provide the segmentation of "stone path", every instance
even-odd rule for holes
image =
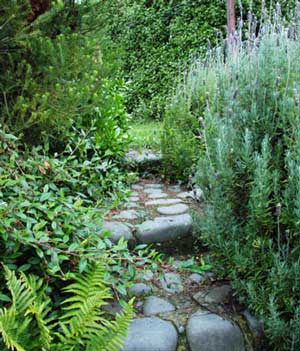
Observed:
[[[141,269],[136,276],[136,282],[128,291],[129,296],[135,296],[135,304],[136,316],[130,326],[129,334],[121,351],[243,351],[260,350],[263,337],[262,325],[257,319],[235,302],[233,295],[233,290],[229,282],[218,280],[212,272],[195,273],[184,268],[187,260],[192,258],[188,253],[193,244],[192,232],[193,228],[192,211],[200,211],[199,202],[203,197],[202,190],[190,191],[177,184],[170,185],[153,178],[140,178],[131,188],[132,192],[126,203],[119,209],[115,210],[108,215],[103,224],[101,234],[109,232],[111,241],[116,243],[121,237],[128,241],[129,247],[134,248],[136,244],[144,243],[157,245],[163,251],[172,249],[174,257],[167,257],[156,269],[148,270]],[[139,153],[132,151],[127,155],[127,161],[141,169],[141,164],[148,169],[154,169],[160,161],[160,157],[150,152]],[[105,307],[112,313],[118,313],[122,307],[115,302],[109,306]]]
[[[103,232],[110,231],[112,234],[110,238],[115,243],[122,237],[127,240],[139,243],[160,243],[179,240],[184,237],[192,238],[192,217],[189,212],[193,207],[193,192],[184,192],[180,187],[168,186],[162,183],[156,183],[148,182],[143,179],[132,186],[132,193],[124,207],[110,217],[109,220],[105,220],[103,224]],[[179,197],[176,195],[186,193],[185,197]],[[131,224],[129,227],[126,222]]]

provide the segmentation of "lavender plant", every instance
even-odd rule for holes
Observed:
[[[264,17],[258,30],[251,22],[246,32],[247,40],[243,41],[240,35],[225,47],[212,51],[205,61],[196,62],[189,73],[180,96],[184,108],[198,119],[198,150],[197,181],[205,193],[206,214],[198,219],[199,235],[211,249],[216,259],[215,265],[223,275],[231,278],[241,300],[265,321],[266,330],[272,350],[300,350],[299,302],[300,298],[300,264],[299,217],[300,195],[299,191],[300,169],[300,105],[299,100],[300,78],[300,40],[299,14],[297,8],[290,23],[286,23],[277,10],[272,18]]]

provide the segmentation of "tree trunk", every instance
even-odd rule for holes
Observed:
[[[234,35],[236,26],[235,15],[235,11],[234,0],[227,0],[227,11],[228,29],[228,38],[231,39]]]

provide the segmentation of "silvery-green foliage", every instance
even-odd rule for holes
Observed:
[[[298,315],[300,297],[299,262],[300,246],[299,235],[300,195],[299,190],[300,166],[300,106],[299,102],[300,80],[300,41],[299,20],[297,12],[290,25],[283,22],[278,14],[271,20],[266,18],[261,25],[258,35],[249,33],[249,39],[243,42],[238,40],[225,49],[215,50],[206,61],[196,62],[191,72],[188,85],[194,100],[205,101],[205,106],[202,110],[203,120],[201,130],[202,145],[199,149],[199,158],[197,175],[198,183],[204,192],[207,206],[206,215],[201,217],[198,224],[201,237],[211,248],[218,259],[215,264],[232,279],[242,301],[263,318],[266,323],[266,331],[273,350],[298,350],[300,346],[299,320]]]

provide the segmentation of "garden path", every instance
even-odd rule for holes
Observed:
[[[204,261],[205,252],[199,256],[199,248],[195,249],[196,244],[193,235],[193,212],[202,213],[201,204],[202,194],[200,189],[189,190],[178,184],[169,185],[158,176],[151,173],[159,168],[161,157],[150,151],[143,152],[131,151],[125,160],[131,167],[139,170],[141,175],[137,182],[131,186],[131,194],[123,206],[110,212],[103,223],[103,229],[111,232],[111,240],[116,242],[122,237],[128,241],[129,246],[133,248],[138,244],[152,244],[154,248],[164,254],[154,269],[140,270],[136,277],[135,284],[129,290],[129,295],[135,296],[135,307],[136,315],[131,324],[129,334],[122,351],[236,351],[259,350],[263,337],[261,323],[235,300],[230,282],[219,280],[213,273],[208,271]],[[122,309],[116,302],[107,307],[112,314]]]

